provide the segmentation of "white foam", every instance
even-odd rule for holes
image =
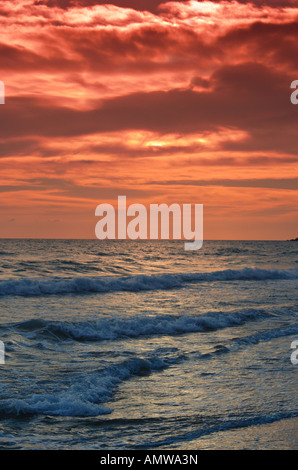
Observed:
[[[123,381],[131,377],[157,370],[167,367],[167,363],[157,357],[152,357],[147,359],[135,358],[124,362],[101,371],[89,373],[76,377],[76,382],[67,389],[53,393],[46,393],[34,394],[24,399],[13,399],[15,398],[1,400],[0,409],[0,415],[39,414],[57,416],[75,416],[79,417],[88,416],[96,416],[112,412],[101,404],[108,401],[112,398],[116,387],[120,385]]]
[[[173,335],[210,330],[214,330],[229,327],[238,326],[248,321],[252,321],[268,317],[269,313],[256,309],[249,309],[247,310],[232,312],[212,312],[200,315],[172,315],[138,316],[126,318],[114,315],[107,319],[101,319],[94,321],[75,322],[57,321],[50,321],[35,319],[15,324],[9,325],[25,333],[34,334],[38,337],[45,336],[49,338],[58,339],[69,338],[80,341],[90,341],[113,340],[121,338],[135,338],[141,336],[168,335]]]
[[[189,282],[237,281],[256,281],[292,279],[298,279],[298,268],[281,270],[252,268],[244,268],[242,269],[230,269],[226,270],[200,273],[199,272],[191,273],[176,273],[157,275],[140,275],[120,277],[116,276],[78,277],[66,278],[60,277],[38,278],[24,278],[18,279],[0,280],[0,295],[27,296],[35,296],[56,294],[95,293],[103,293],[113,291],[132,291],[168,289],[182,286]]]

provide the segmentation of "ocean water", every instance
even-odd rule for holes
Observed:
[[[0,366],[0,449],[158,449],[187,449],[298,448],[297,367],[290,362],[292,340],[298,339],[297,305],[297,242],[205,241],[202,250],[186,252],[182,241],[20,240],[0,240],[0,339],[5,343],[5,364]]]

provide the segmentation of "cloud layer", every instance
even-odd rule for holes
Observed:
[[[298,77],[298,8],[293,1],[214,2],[183,1],[163,3],[159,1],[115,1],[111,3],[89,0],[13,0],[9,2],[0,0],[0,31],[1,79],[6,84],[6,104],[0,107],[0,177],[2,205],[1,220],[2,236],[27,236],[94,237],[94,207],[101,202],[114,200],[120,192],[143,202],[197,202],[206,205],[205,222],[207,238],[290,238],[295,235],[296,181],[293,174],[298,156],[297,136],[298,110],[290,101],[290,83]],[[64,223],[57,223],[57,214],[63,215]],[[14,224],[8,224],[13,214]],[[76,224],[78,215],[82,223]]]

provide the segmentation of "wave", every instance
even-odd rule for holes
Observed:
[[[233,343],[240,345],[255,345],[261,342],[265,342],[284,337],[298,335],[298,324],[294,324],[283,327],[271,329],[263,332],[248,336],[244,337],[234,338]]]
[[[277,339],[289,336],[293,336],[298,335],[298,324],[294,324],[268,330],[248,336],[238,337],[232,339],[226,344],[228,345],[220,344],[216,346],[214,351],[210,353],[195,355],[196,358],[203,359],[212,359],[215,355],[219,355],[229,353],[233,353],[244,348],[256,345],[260,343],[267,342]]]
[[[256,426],[266,425],[283,420],[297,418],[298,416],[298,412],[285,411],[283,412],[278,412],[271,415],[260,414],[249,416],[235,416],[218,419],[218,421],[214,423],[204,423],[203,421],[199,421],[199,427],[197,421],[198,421],[196,416],[193,420],[190,417],[189,421],[194,427],[198,425],[198,429],[176,435],[170,437],[149,442],[145,442],[137,445],[135,449],[149,449],[162,446],[170,446],[170,445],[194,441],[204,436],[221,432]]]
[[[10,398],[1,400],[0,405],[0,416],[9,416],[32,415],[38,414],[54,416],[66,416],[81,417],[102,415],[111,413],[111,410],[102,405],[112,399],[115,391],[123,381],[127,380],[135,376],[144,376],[156,371],[162,370],[168,367],[174,362],[180,361],[179,357],[169,359],[156,356],[152,356],[147,358],[140,358],[136,357],[102,370],[89,373],[76,377],[75,383],[67,388],[63,385],[65,389],[56,393],[52,392],[32,394],[25,399]]]
[[[0,251],[0,256],[14,256],[15,254],[16,253],[4,251]]]
[[[9,279],[10,280],[0,280],[0,296],[36,296],[70,294],[101,293],[116,291],[130,291],[135,292],[145,290],[156,290],[176,288],[182,287],[189,282],[237,281],[250,281],[283,280],[298,279],[298,268],[276,270],[274,269],[244,268],[242,269],[229,269],[220,271],[206,272],[202,273],[198,272],[190,273],[174,273],[154,275],[114,276],[78,277],[69,278],[61,277]]]
[[[143,336],[168,335],[171,336],[176,335],[214,330],[242,325],[246,322],[267,318],[270,314],[264,311],[255,309],[232,312],[211,312],[206,314],[185,316],[164,315],[150,316],[139,316],[127,318],[114,316],[108,319],[103,319],[92,321],[67,322],[65,321],[49,321],[41,319],[33,319],[14,324],[8,325],[22,332],[33,334],[38,337],[45,337],[49,339],[70,339],[83,342],[88,341],[116,340],[123,338],[135,338]]]

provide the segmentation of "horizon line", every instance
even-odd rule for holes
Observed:
[[[137,242],[144,242],[148,241],[157,242],[164,242],[168,241],[177,242],[192,241],[194,240],[174,239],[137,239],[133,240],[128,238],[126,239],[108,239],[100,240],[96,238],[51,238],[29,237],[0,237],[0,240],[54,240],[65,241],[69,240],[82,241],[87,240],[100,242],[111,241],[126,242],[124,241]],[[204,239],[204,242],[209,241],[292,241],[297,239],[293,238],[291,239]]]

